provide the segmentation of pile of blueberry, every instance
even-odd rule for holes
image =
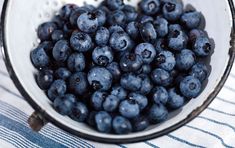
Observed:
[[[41,41],[38,47],[31,52],[31,59],[33,64],[39,71],[36,75],[36,80],[39,87],[46,92],[48,97],[52,102],[54,109],[63,115],[66,115],[79,122],[84,122],[101,132],[105,133],[126,134],[132,132],[141,131],[147,128],[151,124],[156,124],[166,120],[169,112],[180,108],[191,99],[196,97],[201,93],[203,84],[209,74],[208,66],[202,62],[204,58],[209,58],[212,53],[212,44],[205,31],[201,28],[202,14],[195,10],[187,11],[183,9],[183,4],[177,0],[141,0],[138,6],[138,11],[133,7],[129,5],[125,5],[122,0],[105,0],[97,8],[91,5],[87,5],[80,7],[73,4],[68,4],[62,7],[58,14],[51,21],[41,24],[38,29],[38,36]]]

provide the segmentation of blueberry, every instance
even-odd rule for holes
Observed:
[[[119,98],[116,97],[118,96],[110,95],[109,96],[108,95],[103,103],[103,109],[108,112],[114,112],[118,107],[120,101]]]
[[[148,15],[155,15],[160,9],[160,1],[158,0],[142,0],[139,5],[142,12]]]
[[[103,106],[102,106],[104,101],[107,96],[107,93],[105,92],[99,91],[95,91],[97,92],[94,92],[91,98],[91,106],[96,110],[102,110]]]
[[[89,11],[89,12],[94,11],[95,11],[96,7],[90,4],[85,4],[83,7]]]
[[[76,102],[78,103],[75,103],[72,109],[72,111],[70,115],[71,118],[76,121],[80,122],[84,122],[88,116],[89,112],[87,106],[84,104],[80,102]]]
[[[129,120],[121,116],[117,116],[113,119],[112,126],[113,128],[115,133],[118,134],[127,134],[131,132],[132,130],[132,126]]]
[[[106,0],[106,3],[109,9],[114,10],[118,10],[123,8],[124,7],[124,3],[123,0]]]
[[[118,25],[113,25],[109,27],[109,33],[112,34],[115,32],[121,32],[125,30],[120,26]]]
[[[166,44],[168,44],[166,39],[162,38],[158,38],[160,39],[157,39],[154,45],[157,55],[158,54],[162,51],[164,50],[168,50],[168,45]]]
[[[66,84],[64,80],[58,79],[59,80],[55,80],[51,85],[47,92],[47,94],[50,100],[53,101],[54,101],[56,97],[58,97],[63,96],[66,92],[67,88]]]
[[[202,63],[197,63],[191,68],[190,75],[193,76],[198,79],[202,82],[208,77],[209,73],[209,71],[206,65]]]
[[[167,103],[169,96],[167,91],[164,87],[160,86],[158,86],[154,88],[152,92],[153,93],[152,97],[153,95],[153,99],[155,103],[160,103],[164,105]]]
[[[168,33],[168,21],[165,19],[161,17],[157,17],[155,21],[153,23],[155,29],[159,37],[165,37]]]
[[[77,32],[73,33],[70,39],[70,44],[72,48],[76,51],[83,52],[85,52],[89,50],[93,47],[92,39],[91,38],[88,34],[80,32]]]
[[[74,53],[72,54],[71,54],[67,61],[67,65],[70,71],[77,72],[83,71],[85,68],[85,58],[83,54],[81,53]]]
[[[111,12],[109,8],[104,4],[100,4],[98,7],[98,9],[102,10],[103,11],[107,14],[106,15],[110,13]]]
[[[174,54],[172,52],[168,51],[162,51],[156,56],[155,61],[155,65],[156,65],[161,68],[167,71],[169,71],[173,70],[176,64],[176,60]]]
[[[68,18],[69,20],[70,15],[75,8],[77,8],[77,6],[73,4],[67,4],[65,5],[60,9],[59,14],[60,17],[67,20]]]
[[[109,25],[117,25],[124,26],[126,22],[126,17],[124,12],[120,10],[116,10],[116,11],[111,12],[108,16],[107,22],[108,20]]]
[[[181,49],[180,55],[179,53],[176,57],[176,67],[180,70],[188,70],[195,64],[196,58],[195,54],[190,50],[188,49],[183,49],[182,51]]]
[[[144,24],[150,22],[148,23],[152,23],[154,21],[153,17],[152,17],[148,15],[143,15],[139,16],[139,17],[138,21],[139,19],[139,23]]]
[[[96,127],[95,117],[97,113],[96,111],[91,111],[88,116],[86,120],[87,124],[93,127]]]
[[[53,71],[52,70],[44,69],[42,70],[40,70],[36,77],[36,80],[39,87],[43,90],[47,90],[50,86],[52,83],[54,79],[53,75]]]
[[[133,72],[141,68],[142,64],[143,64],[143,60],[142,59],[139,55],[132,53],[128,53],[124,54],[120,60],[120,67],[122,71],[126,72],[130,72],[134,71]]]
[[[70,24],[73,26],[77,26],[77,21],[79,16],[84,13],[88,12],[88,10],[83,7],[77,7],[79,8],[75,8],[71,13],[69,19]]]
[[[127,33],[126,33],[122,31],[117,31],[119,32],[114,32],[111,36],[109,42],[110,45],[114,50],[119,51],[124,51],[130,49],[132,46],[132,41]]]
[[[143,41],[148,42],[154,42],[157,38],[157,33],[155,29],[154,28],[153,24],[149,22],[148,22],[144,24],[140,24],[139,26],[139,30],[142,37]]]
[[[64,39],[64,34],[62,30],[54,30],[51,36],[52,40],[56,42],[60,40]]]
[[[168,28],[169,32],[168,30],[169,33],[174,33],[175,31],[179,31],[179,32],[183,30],[181,26],[182,25],[176,24],[170,24]]]
[[[171,88],[173,89],[168,90],[168,94],[169,96],[167,104],[168,107],[172,109],[177,109],[183,106],[185,101],[185,98],[178,93],[177,93],[175,88]]]
[[[69,115],[72,111],[72,107],[73,109],[74,101],[73,103],[70,99],[69,101],[66,96],[60,96],[56,97],[53,103],[53,106],[57,112],[58,111],[61,115]]]
[[[173,1],[169,2],[168,2],[164,4],[162,9],[163,13],[163,15],[167,20],[172,21],[177,21],[175,20],[179,19],[183,12],[183,6],[181,2]]]
[[[136,10],[133,6],[129,5],[125,5],[123,9],[123,13],[124,12],[126,16],[126,20],[127,22],[131,22],[136,20],[138,16],[138,14]]]
[[[42,24],[38,27],[37,34],[38,36],[41,41],[49,40],[51,39],[51,35],[53,31],[57,29],[57,27],[55,23],[51,22],[47,22]]]
[[[140,90],[142,81],[141,78],[140,78],[137,76],[131,73],[126,73],[128,74],[123,74],[120,81],[121,86],[125,89],[132,91],[136,91]]]
[[[136,22],[131,22],[129,23],[128,23],[126,27],[126,31],[132,39],[136,39],[139,35],[138,23]]]
[[[97,45],[102,46],[107,45],[107,44],[109,40],[110,34],[108,29],[104,27],[100,27],[97,31],[95,36],[95,40]]]
[[[77,20],[77,25],[80,30],[86,33],[91,33],[95,32],[98,28],[99,24],[98,19],[95,13],[87,12],[88,13],[84,13],[79,16]]]
[[[118,81],[120,79],[121,75],[121,71],[118,63],[114,62],[113,62],[109,64],[108,64],[106,68],[107,68],[108,71],[112,74],[113,78],[114,81]]]
[[[33,64],[36,68],[46,67],[49,63],[50,60],[47,54],[44,49],[45,48],[39,47],[35,49],[31,52],[30,56],[31,58],[31,60]]]
[[[48,57],[52,57],[52,51],[54,47],[54,43],[50,41],[44,41],[38,45],[38,48],[43,48],[46,53],[48,56]]]
[[[111,87],[113,78],[112,75],[107,69],[99,67],[95,67],[91,69],[88,74],[87,78],[89,83],[95,91],[96,90],[107,90]]]
[[[140,108],[138,104],[137,105],[137,101],[133,100],[125,100],[121,102],[119,106],[119,111],[121,115],[127,118],[134,118],[138,116],[140,112]]]
[[[88,88],[88,84],[86,76],[86,74],[82,72],[79,72],[75,73],[70,77],[69,82],[69,87],[70,91],[77,95],[82,95],[86,92]]]
[[[55,45],[52,52],[53,56],[56,61],[62,62],[66,61],[70,54],[71,50],[69,46],[69,43],[65,40],[59,40]]]
[[[58,69],[55,71],[55,76],[57,79],[61,79],[66,80],[70,77],[72,73],[66,68],[62,68],[62,67]]]
[[[111,48],[107,46],[103,46],[101,47],[98,46],[93,50],[92,54],[92,58],[95,63],[100,66],[106,66],[113,61],[114,56],[113,55],[112,49]]]
[[[138,45],[137,45],[135,49],[135,53],[138,55],[140,55],[143,60],[144,63],[147,64],[151,63],[154,59],[156,55],[156,51],[153,45],[149,43],[142,43]]]
[[[200,93],[202,88],[200,80],[199,80],[196,78],[192,76],[188,76],[186,77],[181,81],[180,86],[180,90],[183,95],[187,98],[196,98]]]
[[[188,42],[188,37],[184,31],[180,31],[176,30],[172,32],[168,35],[168,46],[174,50],[178,51],[183,49],[184,48],[185,48]]]
[[[151,75],[151,77],[154,83],[158,85],[167,86],[172,82],[172,78],[169,73],[169,72],[166,71],[160,68],[158,68],[154,70],[153,71]]]
[[[189,29],[194,29],[199,27],[202,17],[202,14],[201,13],[196,11],[191,11],[193,12],[188,12],[184,13],[181,17],[181,20],[180,20],[183,25],[184,25]]]
[[[72,33],[74,30],[74,28],[70,23],[66,22],[63,27],[64,35],[67,37],[69,37]]]
[[[135,132],[142,131],[149,127],[150,124],[147,118],[143,116],[139,116],[133,119],[133,129]]]
[[[64,23],[65,25],[65,20],[58,15],[57,15],[52,18],[52,22],[56,24],[58,28],[59,29],[63,29]]]
[[[105,11],[102,10],[102,9],[98,9],[94,11],[95,14],[98,20],[98,26],[102,26],[105,24],[107,17],[106,19],[106,15]]]
[[[153,87],[153,85],[148,75],[144,74],[137,75],[139,76],[137,77],[141,78],[142,82],[141,83],[141,87],[139,91],[139,93],[146,95],[150,93],[150,92]]]
[[[149,121],[154,124],[162,122],[166,120],[168,116],[168,111],[165,107],[165,106],[160,103],[155,103],[157,104],[153,104],[149,111],[148,116]]]
[[[123,87],[119,86],[116,86],[112,87],[111,95],[112,95],[116,96],[119,100],[123,100],[126,99],[127,95],[127,92]]]
[[[137,101],[136,102],[139,106],[140,111],[141,110],[145,109],[148,104],[148,100],[146,96],[136,93],[131,93],[128,95],[128,99],[131,100]]]
[[[210,54],[212,51],[212,46],[209,39],[206,37],[201,37],[197,38],[193,46],[193,49],[196,55],[201,57],[205,57],[209,55],[210,55]]]
[[[206,37],[207,35],[205,31],[200,29],[192,29],[189,33],[189,39],[193,44],[195,42],[197,38],[202,37]]]
[[[152,69],[150,65],[149,64],[146,64],[142,65],[142,66],[138,72],[136,73],[139,74],[147,74],[151,73]]]
[[[95,116],[95,120],[96,126],[98,131],[104,133],[109,133],[111,131],[112,127],[112,118],[108,113],[104,111],[102,111],[98,112]]]

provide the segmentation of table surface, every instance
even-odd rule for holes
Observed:
[[[110,145],[89,141],[76,137],[65,132],[49,123],[38,133],[32,132],[28,126],[27,121],[27,117],[34,111],[23,98],[13,84],[6,70],[2,57],[0,55],[0,129],[0,147],[8,148],[9,147],[17,147],[21,148],[26,147],[102,147],[128,147],[132,148],[145,147],[143,148],[151,147],[155,148],[160,147],[164,148],[167,147],[178,147],[182,148],[195,147],[214,147],[218,148],[223,147],[235,147],[235,84],[235,69],[234,67],[224,87],[215,100],[210,105],[207,109],[191,122],[177,130],[165,136],[152,140],[134,144]],[[0,0],[1,5],[4,0]]]

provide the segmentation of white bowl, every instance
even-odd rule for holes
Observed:
[[[76,3],[81,6],[84,1],[89,4],[97,5],[103,0],[21,0],[5,0],[2,17],[3,52],[5,56],[5,61],[9,72],[16,86],[25,98],[37,112],[40,118],[42,118],[71,133],[84,138],[101,142],[116,143],[136,142],[158,137],[168,133],[182,126],[196,117],[199,113],[203,111],[215,97],[222,87],[229,73],[233,63],[235,54],[234,43],[234,24],[233,20],[235,12],[232,0],[183,0],[185,5],[192,4],[197,10],[202,12],[206,20],[206,24],[205,28],[210,37],[214,39],[216,45],[210,62],[212,69],[206,87],[199,97],[190,101],[187,105],[180,109],[171,113],[169,118],[166,122],[156,125],[150,127],[144,131],[136,133],[132,133],[127,135],[116,135],[99,133],[85,124],[76,122],[67,117],[60,115],[51,107],[51,103],[43,91],[41,91],[35,82],[34,75],[36,71],[30,60],[30,51],[38,45],[36,30],[40,23],[50,20],[51,18],[62,5],[69,2]],[[124,2],[136,6],[139,0],[132,0]],[[230,41],[232,41],[232,46],[231,48]]]

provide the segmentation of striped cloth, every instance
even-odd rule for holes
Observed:
[[[38,133],[33,132],[29,127],[27,123],[27,117],[34,111],[22,97],[10,79],[5,67],[2,57],[0,55],[0,128],[0,147],[6,148],[9,147],[16,147],[20,148],[31,147],[35,148],[42,147],[60,147],[58,148],[67,147],[77,147],[81,148],[100,147],[122,147],[135,148],[142,147],[146,148],[148,147],[152,148],[165,147],[181,147],[179,148],[197,147],[201,148],[206,147],[214,147],[218,148],[223,147],[230,148],[235,147],[235,86],[234,88],[235,80],[235,68],[233,68],[232,72],[228,79],[228,80],[223,89],[218,96],[204,112],[190,123],[172,133],[160,138],[135,144],[113,145],[107,145],[89,141],[73,136],[50,124],[48,124]]]
[[[187,148],[194,147],[203,148],[207,147],[214,148],[235,148],[235,71],[234,67],[228,79],[228,80],[223,89],[217,97],[206,110],[195,119],[183,127],[167,135],[157,139],[134,144],[112,145],[105,144],[88,141],[72,135],[56,127],[49,123],[38,133],[33,132],[29,127],[27,123],[27,118],[33,111],[33,110],[20,94],[12,82],[7,72],[1,54],[0,56],[0,148],[9,148],[13,147],[20,148],[32,148],[47,147],[51,148],[55,147],[62,148],[66,147],[83,148],[91,148],[95,147],[100,148],[108,147],[113,148],[136,148],[140,147],[145,148],[168,148],[174,147]],[[2,0],[0,0],[1,4]]]

